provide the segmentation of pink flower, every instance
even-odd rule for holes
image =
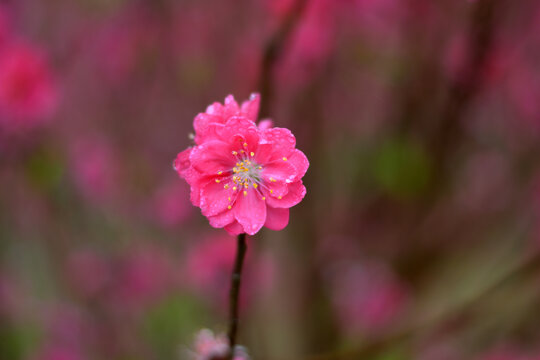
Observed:
[[[189,351],[190,359],[193,360],[213,360],[225,358],[229,348],[227,340],[224,335],[214,335],[213,332],[207,329],[203,329],[196,334],[194,346],[194,352]],[[233,360],[249,360],[249,357],[244,348],[236,345],[234,353]]]
[[[26,123],[49,116],[55,108],[57,97],[56,90],[49,67],[41,53],[35,49],[25,44],[15,44],[4,48],[0,53],[0,113],[5,117]]]
[[[281,230],[287,225],[289,217],[289,208],[299,203],[305,195],[306,190],[301,180],[307,170],[309,163],[305,155],[295,148],[296,142],[294,135],[286,128],[258,128],[254,122],[258,109],[258,96],[253,96],[251,101],[243,103],[240,108],[230,95],[223,105],[216,103],[210,106],[204,114],[199,114],[194,121],[196,145],[180,153],[175,161],[174,166],[180,176],[186,180],[191,187],[191,200],[194,205],[200,207],[203,215],[209,219],[211,226],[218,228],[224,227],[230,234],[236,235],[242,233],[253,235],[259,231],[262,226],[275,230]]]

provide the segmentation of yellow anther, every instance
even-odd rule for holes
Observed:
[[[228,201],[230,202],[231,201],[231,197],[228,197]]]
[[[263,201],[266,200],[266,197],[263,196],[262,199]]]
[[[287,161],[287,158],[285,157],[281,158],[284,160],[282,161]]]
[[[249,146],[248,145],[248,144],[244,142],[243,145],[245,147]]]
[[[232,208],[232,206],[230,205],[227,207],[230,211]]]
[[[219,179],[215,179],[216,184],[217,183],[220,183],[220,180]]]
[[[259,187],[258,186],[258,184],[254,183],[253,186],[255,188]]]
[[[229,187],[229,184],[225,184],[224,187],[226,189],[230,188]]]
[[[243,192],[244,196],[247,196],[247,191],[244,190]]]
[[[233,188],[233,191],[236,191],[237,189],[237,187],[235,185]]]
[[[250,186],[246,183],[245,182],[244,186],[246,189]]]
[[[259,166],[258,169],[261,170],[262,168],[262,166]]]
[[[244,153],[244,150],[240,150],[240,153]]]
[[[224,172],[220,170],[220,172],[219,170],[217,174],[220,175]]]
[[[233,172],[236,173],[238,172],[238,169],[235,167],[233,167]]]
[[[250,154],[253,158],[254,154],[255,156],[254,152],[250,152]]]
[[[242,162],[241,161],[240,166],[244,166],[244,162]]]
[[[271,189],[270,188],[270,193],[273,194],[273,190]]]
[[[272,182],[276,182],[276,180],[275,179],[271,177],[270,180]]]
[[[278,199],[282,199],[282,196],[278,196]]]
[[[236,151],[232,151],[232,154],[236,156],[238,153]]]

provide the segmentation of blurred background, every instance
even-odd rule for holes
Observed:
[[[305,200],[291,210],[290,226],[280,232],[264,230],[249,239],[242,298],[240,340],[255,360],[375,359],[380,360],[540,360],[540,3],[535,0],[90,0],[2,0],[0,7],[0,360],[184,360],[198,330],[208,327],[218,333],[226,330],[229,280],[235,249],[235,239],[216,229],[189,203],[189,188],[170,166],[176,154],[190,145],[193,116],[231,93],[241,102],[254,90],[263,93],[262,117],[272,117],[276,126],[290,128],[312,164],[304,180],[308,192]]]

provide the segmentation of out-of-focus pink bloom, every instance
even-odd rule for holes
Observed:
[[[18,43],[3,47],[0,51],[0,116],[15,127],[28,126],[44,119],[52,114],[57,104],[57,90],[49,66],[46,62],[44,56],[36,49],[26,44]]]
[[[203,329],[196,334],[194,344],[194,351],[189,351],[188,355],[191,360],[208,360],[225,359],[228,353],[229,349],[227,338],[223,335],[215,335],[211,330]],[[233,360],[249,360],[249,357],[244,347],[236,346],[233,355]]]
[[[332,292],[334,304],[338,315],[344,328],[351,333],[362,332],[373,334],[382,330],[399,316],[408,300],[408,292],[405,286],[382,264],[373,264],[354,264],[346,266],[342,269],[338,269],[332,278],[333,286]]]
[[[90,138],[79,139],[73,146],[71,152],[71,159],[73,175],[77,186],[86,198],[96,203],[111,199],[116,192],[117,194],[119,169],[113,150],[106,141],[98,138]]]
[[[170,258],[162,251],[156,248],[144,248],[127,255],[120,263],[113,289],[112,299],[113,303],[123,309],[136,310],[149,304],[159,299],[167,294],[175,285],[176,279],[174,267]]]
[[[224,296],[229,285],[230,276],[232,272],[235,255],[236,244],[235,239],[225,234],[219,234],[204,238],[204,239],[193,244],[191,249],[187,252],[185,269],[184,273],[188,274],[187,283],[189,286],[204,297],[211,299],[216,299],[219,304],[226,303]],[[246,260],[247,266],[251,269],[249,273],[244,274],[243,284],[242,299],[249,300],[257,293],[263,293],[271,288],[273,283],[275,270],[273,261],[267,257],[254,258],[248,252]]]
[[[91,317],[86,317],[84,312],[80,309],[69,304],[56,304],[53,308],[47,308],[45,312],[45,321],[44,334],[46,338],[46,343],[58,345],[62,345],[61,349],[67,349],[78,350],[83,349],[86,345],[91,344],[96,340],[97,329],[92,326]]]
[[[91,39],[95,47],[92,50],[92,55],[97,62],[98,69],[103,72],[105,80],[115,83],[120,83],[124,81],[136,70],[139,65],[144,63],[152,53],[158,52],[158,43],[159,35],[157,22],[150,17],[144,6],[135,6],[127,9],[124,9],[117,15],[108,20],[96,34],[95,38]]]
[[[334,47],[336,32],[336,14],[339,9],[340,2],[332,0],[314,0],[308,2],[298,26],[292,35],[287,47],[283,60],[279,63],[278,76],[283,83],[303,83],[319,70],[331,53]]]
[[[109,263],[98,254],[88,250],[80,250],[69,255],[67,266],[67,273],[68,279],[75,290],[83,296],[88,297],[95,297],[105,290],[110,280],[110,276],[111,276]]]
[[[180,153],[175,161],[174,166],[177,171],[191,186],[191,200],[194,205],[200,207],[203,215],[207,217],[213,227],[224,228],[231,234],[245,233],[253,235],[264,226],[274,230],[281,230],[288,224],[289,208],[300,202],[305,195],[306,190],[301,180],[307,170],[309,163],[305,155],[299,150],[295,149],[296,141],[294,136],[288,129],[276,128],[261,130],[254,123],[258,105],[255,98],[239,107],[232,96],[228,96],[224,105],[217,103],[210,106],[205,114],[200,114],[195,118],[194,126],[196,131],[195,140],[197,145]]]
[[[160,188],[153,198],[150,208],[152,209],[152,216],[161,224],[165,226],[173,226],[184,222],[192,213],[192,207],[188,200],[189,189],[183,184],[175,182]]]

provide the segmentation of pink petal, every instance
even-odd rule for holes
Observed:
[[[229,205],[233,204],[234,200],[237,196],[237,192],[233,191],[231,184],[226,190],[224,187],[224,183],[217,183],[214,178],[214,181],[210,181],[201,191],[200,206],[203,215],[208,216],[216,215],[226,210]]]
[[[269,129],[273,127],[273,121],[269,119],[262,119],[258,124],[258,126],[259,130],[263,131]]]
[[[219,214],[212,216],[208,217],[210,225],[215,228],[222,228],[236,221],[234,217],[234,212],[231,210],[226,209],[226,210]]]
[[[231,118],[226,122],[224,127],[217,129],[218,135],[222,140],[227,142],[232,141],[237,141],[234,145],[238,144],[240,150],[242,144],[238,143],[239,136],[249,144],[252,148],[251,152],[256,150],[253,146],[257,146],[259,139],[259,135],[258,130],[254,122],[244,117],[236,116]]]
[[[257,149],[255,153],[255,161],[259,164],[265,164],[270,162],[273,155],[275,151],[273,145],[270,143],[259,143]]]
[[[258,191],[250,187],[250,188],[239,194],[234,207],[236,220],[242,225],[246,233],[250,235],[257,233],[264,224],[266,220],[266,205]]]
[[[279,182],[292,183],[297,176],[297,170],[294,166],[290,164],[288,160],[280,159],[264,165],[263,169],[261,174],[264,180],[266,180],[270,185],[274,181]]]
[[[222,142],[223,141],[212,140],[198,146],[194,147],[190,155],[190,160],[194,168],[204,174],[216,174],[220,171],[226,171],[234,166],[234,158],[231,153],[229,144]]]
[[[223,117],[215,115],[204,113],[200,113],[195,117],[193,125],[196,134],[195,141],[198,144],[200,144],[209,138],[215,135],[216,127],[224,123],[225,121]]]
[[[235,100],[233,95],[229,95],[225,98],[224,105],[224,113],[223,115],[226,120],[233,116],[237,115],[238,114],[240,109],[239,108],[238,104]]]
[[[295,149],[293,153],[289,156],[288,160],[297,170],[297,175],[295,180],[300,180],[305,174],[306,173],[309,166],[309,162],[307,158],[303,152],[297,149]]]
[[[257,121],[256,120],[258,116],[260,101],[260,95],[257,93],[253,93],[250,97],[250,99],[246,101],[243,102],[241,106],[241,110],[244,116],[253,121]]]
[[[245,232],[243,227],[235,220],[234,222],[224,227],[225,230],[231,235],[238,235]]]
[[[185,150],[179,153],[173,163],[173,166],[180,176],[182,176],[182,173],[188,169],[191,165],[189,158],[192,150],[191,146]]]
[[[282,199],[279,199],[273,196],[266,196],[266,202],[270,207],[279,208],[289,208],[299,203],[304,197],[306,193],[306,189],[300,180],[289,185],[287,194],[282,197]]]
[[[286,157],[294,151],[296,143],[296,139],[290,130],[283,128],[279,128],[275,127],[262,131],[262,137],[264,141],[273,144],[275,151],[274,157]]]
[[[266,221],[264,226],[272,230],[281,230],[286,227],[289,221],[289,209],[283,208],[274,208],[267,206],[267,216]]]

